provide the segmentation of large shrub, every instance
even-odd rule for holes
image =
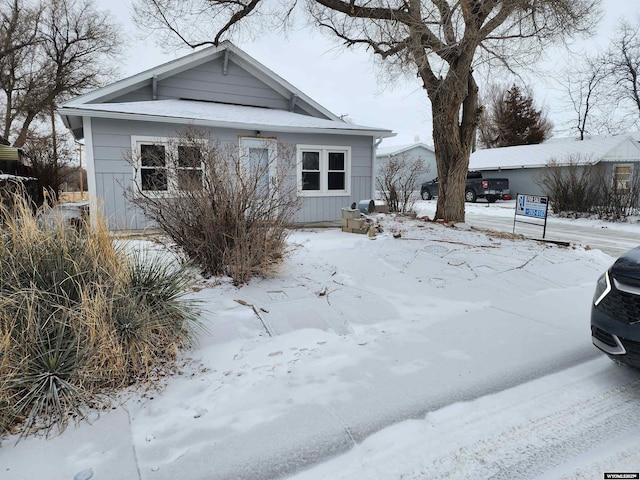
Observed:
[[[86,407],[98,404],[115,388],[153,379],[155,374],[170,368],[178,347],[189,343],[197,318],[196,306],[185,297],[194,278],[189,268],[166,260],[159,255],[126,255],[122,248],[116,248],[108,231],[101,224],[95,229],[86,224],[72,226],[53,215],[42,216],[42,209],[34,213],[25,200],[17,199],[12,208],[0,207],[0,431],[20,431],[24,434],[43,428],[64,427],[70,417],[81,418]]]
[[[420,177],[429,172],[429,166],[425,164],[424,160],[420,158],[413,160],[409,159],[406,154],[391,155],[387,160],[383,161],[379,167],[375,179],[376,187],[381,197],[389,207],[390,212],[406,213],[414,210],[416,197],[414,192],[420,189],[419,181]]]
[[[603,162],[592,164],[582,161],[577,156],[569,156],[562,164],[556,160],[551,160],[537,180],[545,194],[549,196],[551,206],[555,214],[563,215],[570,214],[595,215],[601,219],[614,221],[623,220],[628,216],[637,213],[640,207],[640,174],[634,171],[628,180],[625,188],[620,188],[619,183],[612,173],[608,173]]]
[[[261,162],[252,157],[255,153],[240,150],[237,146],[206,140],[204,132],[190,129],[183,132],[162,151],[162,159],[156,163],[164,165],[163,175],[174,181],[162,192],[152,191],[148,177],[136,182],[134,191],[130,192],[131,200],[177,244],[192,262],[199,265],[204,276],[218,275],[231,277],[236,285],[246,283],[254,276],[267,276],[281,260],[285,252],[290,220],[300,207],[300,200],[296,194],[296,183],[293,174],[293,151],[288,145],[278,144],[276,154]],[[149,158],[142,163],[134,151],[130,160],[137,169],[142,164],[152,162]],[[269,139],[264,139],[264,149],[255,149],[263,152],[267,151]],[[189,165],[189,176],[185,174]],[[161,182],[167,182],[162,178],[157,178]]]

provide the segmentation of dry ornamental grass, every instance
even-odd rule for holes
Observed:
[[[189,344],[197,321],[197,306],[184,295],[191,290],[195,277],[190,266],[168,262],[161,257],[142,253],[127,256],[121,248],[116,248],[104,224],[92,227],[85,223],[73,226],[51,215],[44,217],[41,210],[34,211],[26,201],[16,195],[11,205],[0,207],[0,433],[19,432],[24,435],[41,430],[63,429],[70,418],[82,418],[86,408],[108,402],[110,394],[117,388],[151,380],[158,371],[170,369],[178,348]]]

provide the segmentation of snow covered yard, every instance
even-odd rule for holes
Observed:
[[[334,229],[296,230],[291,236],[292,253],[274,278],[254,281],[238,290],[223,279],[203,280],[195,296],[203,301],[203,321],[207,329],[197,347],[186,353],[181,374],[167,380],[160,392],[133,392],[123,399],[123,405],[50,439],[4,440],[0,451],[0,479],[87,479],[91,478],[190,479],[262,479],[294,475],[297,480],[348,478],[393,479],[478,478],[602,478],[602,471],[639,470],[640,416],[637,409],[640,375],[631,370],[617,368],[591,345],[589,329],[590,302],[596,279],[613,259],[599,251],[575,246],[566,248],[421,221],[380,217],[384,231],[374,240]],[[598,431],[597,417],[623,439],[604,450],[589,442]],[[527,450],[548,451],[543,461],[531,466]],[[553,446],[562,444],[571,462],[553,456]],[[614,422],[610,406],[617,405],[622,416]],[[597,400],[602,397],[616,400],[612,405]],[[522,467],[514,476],[512,465]]]

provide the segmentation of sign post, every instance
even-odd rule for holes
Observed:
[[[548,197],[546,196],[519,194],[518,192],[514,218],[513,233],[515,233],[515,225],[516,221],[523,223],[527,223],[539,226],[543,226],[543,238],[544,240],[546,233],[548,206]],[[518,220],[518,216],[534,218],[545,220],[543,225],[538,223],[522,220]]]

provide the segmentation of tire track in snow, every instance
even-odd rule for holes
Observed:
[[[531,449],[527,449],[523,452],[525,459],[508,458],[499,462],[500,472],[488,478],[495,480],[528,479],[541,474],[573,457],[598,446],[605,440],[617,437],[629,430],[640,425],[640,379],[629,384],[608,391],[605,395],[593,397],[548,415],[515,430],[507,439],[507,444],[513,442],[520,445],[533,435],[543,443]],[[600,477],[603,472],[592,472],[594,476]]]
[[[501,414],[494,416],[489,412],[478,412],[471,424],[459,426],[455,430],[468,430],[472,439],[458,448],[423,463],[419,471],[402,479],[489,479],[493,480],[560,479],[562,466],[578,459],[577,465],[565,478],[602,478],[603,471],[629,471],[622,465],[615,465],[616,458],[620,461],[619,451],[609,460],[593,460],[608,442],[624,437],[627,432],[640,428],[640,378],[630,382],[604,391],[594,390],[587,385],[585,399],[575,402],[576,395],[568,390],[582,386],[568,385],[511,408],[501,420]],[[495,434],[489,437],[474,436],[472,431],[487,431],[486,426],[479,426],[488,422],[496,423]],[[635,452],[637,444],[630,446],[628,463],[635,466],[631,471],[636,472],[640,469]],[[576,477],[576,469],[582,468],[585,476]]]

